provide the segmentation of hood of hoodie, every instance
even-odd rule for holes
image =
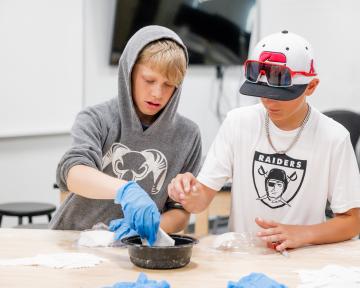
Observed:
[[[144,131],[143,130],[140,120],[136,112],[132,96],[131,74],[139,54],[145,46],[154,41],[162,39],[171,39],[181,46],[184,50],[188,63],[188,56],[187,49],[178,35],[170,29],[160,26],[153,25],[151,26],[147,26],[137,31],[129,40],[119,60],[118,81],[118,96],[121,124],[121,131],[124,133],[131,131],[131,133],[138,133],[147,134],[156,129],[164,130],[165,127],[161,127],[174,120],[178,105],[181,92],[182,82],[175,90],[171,98],[158,117],[150,127]]]

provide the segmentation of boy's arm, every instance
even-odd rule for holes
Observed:
[[[210,188],[204,185],[197,180],[190,172],[184,174],[180,174],[175,177],[168,186],[168,192],[170,197],[177,202],[179,202],[184,208],[186,210],[191,213],[199,213],[206,209],[209,206],[217,191]]]
[[[190,215],[190,213],[182,209],[172,209],[165,212],[161,215],[160,223],[160,227],[167,233],[175,233],[185,229],[189,221]]]
[[[123,185],[127,183],[127,181],[112,177],[94,168],[88,166],[82,165],[76,165],[70,168],[67,179],[67,185],[70,191],[74,193],[82,196],[87,198],[96,199],[115,199],[116,193],[119,188]]]
[[[357,236],[360,232],[360,208],[353,208],[346,212],[339,214],[335,214],[335,217],[321,224],[309,225],[288,225],[258,218],[254,221],[263,229],[258,232],[258,236],[263,240],[267,242],[277,242],[281,243],[275,248],[280,251],[281,251],[287,248],[295,248],[313,244],[324,244],[345,241]]]
[[[69,191],[77,193],[74,189],[70,189],[67,182],[69,178],[70,171],[74,166],[81,165],[91,167],[98,171],[102,171],[102,159],[103,155],[102,148],[107,137],[108,132],[106,120],[101,116],[108,112],[105,105],[98,105],[93,107],[89,107],[85,109],[78,114],[71,130],[72,142],[71,148],[65,152],[58,165],[56,175],[57,183],[61,191]]]
[[[123,180],[112,177],[101,172],[94,168],[83,165],[77,165],[72,167],[69,171],[67,182],[70,191],[87,198],[98,199],[114,199],[119,188],[119,187],[128,182]],[[162,213],[160,221],[160,226],[166,233],[174,233],[183,230],[187,225],[189,220],[190,214],[182,209],[172,209]]]

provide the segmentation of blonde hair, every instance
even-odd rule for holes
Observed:
[[[177,86],[181,83],[185,75],[187,64],[185,53],[182,47],[173,40],[166,39],[162,39],[150,43],[143,48],[139,55],[137,59],[136,64],[143,64],[155,70],[161,74],[169,80],[170,84]]]

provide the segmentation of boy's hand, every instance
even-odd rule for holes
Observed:
[[[116,197],[114,201],[117,204],[121,204],[124,214],[124,218],[128,225],[139,234],[141,238],[147,239],[151,246],[156,241],[156,237],[158,230],[160,222],[160,214],[156,205],[150,197],[135,181],[130,181],[123,185],[117,190]]]
[[[111,232],[115,232],[115,235],[114,240],[118,240],[123,239],[123,238],[137,235],[136,231],[130,228],[130,227],[124,219],[125,218],[119,218],[121,219],[116,219],[111,221],[109,225],[109,229]]]
[[[269,244],[274,243],[274,242],[279,243],[275,248],[278,251],[282,251],[288,248],[296,248],[304,246],[308,244],[307,237],[309,232],[306,226],[302,225],[289,225],[278,223],[274,221],[261,219],[262,218],[256,218],[255,221],[262,228],[257,234],[257,236]]]
[[[171,182],[168,186],[168,191],[169,197],[178,202],[182,205],[185,210],[191,213],[199,213],[205,210],[209,206],[217,191],[214,190],[200,183],[191,173],[188,172],[184,174],[178,174]]]
[[[182,204],[183,205],[187,203],[187,202],[191,202],[193,197],[197,196],[196,189],[196,185],[197,181],[196,178],[190,173],[188,172],[184,174],[179,174],[174,178],[172,180],[168,186],[168,191],[169,197],[173,199],[173,200]]]

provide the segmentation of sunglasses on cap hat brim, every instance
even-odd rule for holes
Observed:
[[[274,63],[264,62],[253,60],[247,60],[244,65],[245,71],[245,76],[246,80],[253,83],[258,83],[261,76],[265,76],[268,86],[277,87],[289,87],[293,85],[293,77],[296,75],[301,75],[306,77],[310,77],[318,75],[315,73],[311,73],[303,71],[293,71],[288,67],[284,65]]]

